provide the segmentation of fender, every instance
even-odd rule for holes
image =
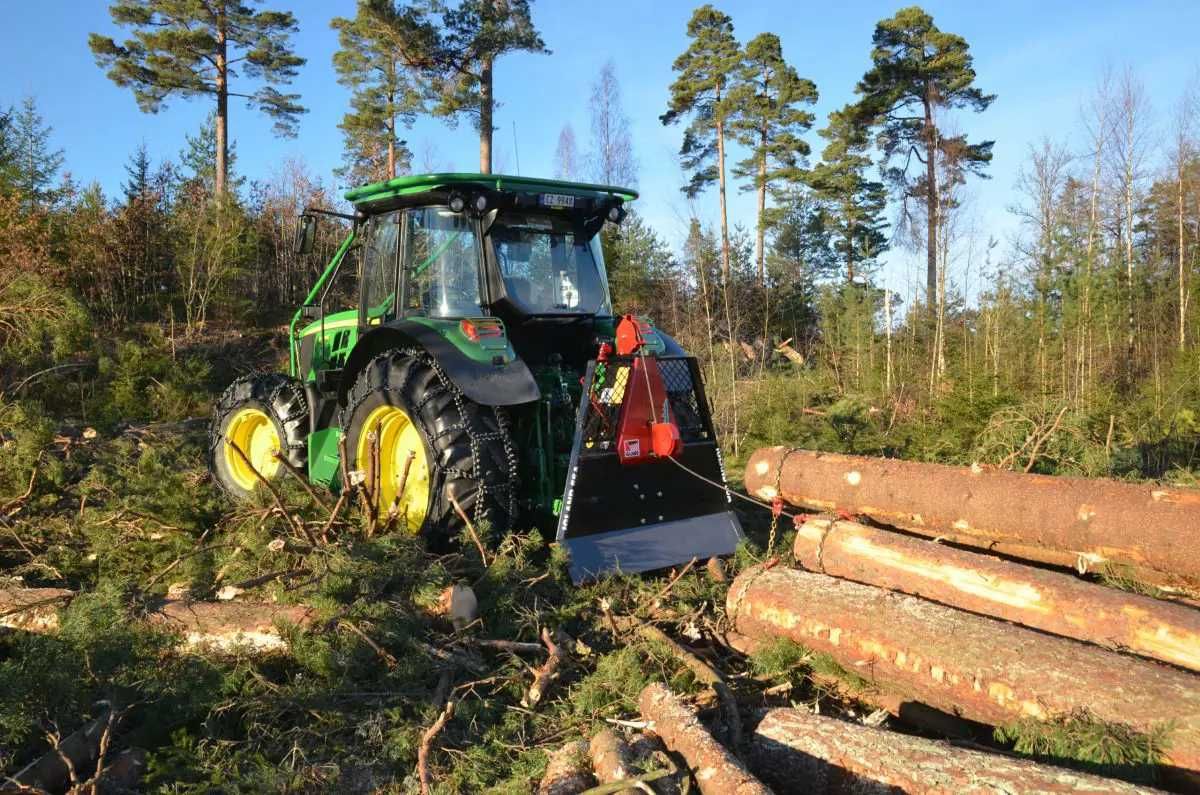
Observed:
[[[511,406],[535,401],[540,398],[540,389],[524,361],[515,357],[503,364],[475,361],[431,327],[417,321],[400,319],[372,329],[359,339],[344,366],[338,389],[338,403],[345,406],[346,396],[358,373],[376,356],[390,349],[418,347],[428,352],[465,396],[477,404],[489,406]]]

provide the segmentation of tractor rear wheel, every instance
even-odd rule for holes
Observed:
[[[380,519],[392,516],[411,532],[422,534],[439,546],[460,533],[464,525],[454,506],[454,501],[476,525],[486,520],[493,531],[503,535],[513,526],[516,510],[517,461],[507,414],[500,408],[479,405],[467,399],[426,352],[393,350],[376,357],[359,375],[349,393],[341,418],[349,466],[366,478],[372,471],[377,449],[378,472],[369,487],[378,492],[377,502]]]
[[[247,499],[260,484],[260,478],[270,481],[282,476],[281,458],[302,471],[306,465],[306,438],[308,430],[308,407],[304,390],[297,381],[280,373],[247,375],[234,381],[226,390],[216,404],[209,434],[209,465],[215,481],[235,499]]]

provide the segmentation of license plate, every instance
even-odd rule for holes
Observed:
[[[541,194],[541,204],[548,207],[571,208],[575,207],[575,197],[570,195],[546,193],[548,194]]]

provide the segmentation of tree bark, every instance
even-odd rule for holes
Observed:
[[[537,789],[537,795],[577,795],[595,784],[589,765],[588,743],[582,740],[578,740],[564,745],[552,753],[544,775]]]
[[[601,729],[591,740],[589,750],[593,770],[599,783],[606,784],[629,779],[638,774],[633,763],[632,753],[628,745],[609,728]],[[632,795],[637,791],[632,789],[620,790],[619,795]]]
[[[1167,762],[1179,769],[1182,775],[1200,781],[1200,692],[1193,674],[874,587],[795,570],[752,568],[738,576],[727,594],[727,614],[734,630],[754,638],[784,638],[830,656],[846,669],[935,708],[990,725],[1005,726],[1021,719],[1049,721],[1086,710],[1096,720],[1123,725],[1144,733],[1167,729]]]
[[[480,142],[480,172],[484,174],[492,173],[493,114],[494,108],[493,85],[493,70],[494,64],[492,56],[483,56],[480,77],[480,119],[479,126]]]
[[[927,259],[927,301],[933,306],[937,290],[938,259],[939,197],[936,167],[937,141],[937,131],[933,117],[933,105],[932,86],[927,84],[923,98],[926,151],[926,161]]]
[[[1200,548],[1193,541],[1200,533],[1200,491],[1104,480],[1013,473],[979,466],[961,467],[822,453],[774,447],[756,450],[746,465],[745,484],[750,494],[769,501],[778,495],[791,504],[821,511],[841,511],[868,516],[881,523],[1029,559],[1088,570],[1106,566],[1127,567],[1139,578],[1188,587],[1200,587]]]
[[[228,79],[226,14],[221,3],[217,15],[217,45],[215,82],[217,101],[216,123],[214,195],[221,198],[226,194],[228,151]]]
[[[702,795],[770,795],[771,791],[760,782],[723,746],[718,743],[699,721],[693,711],[682,703],[666,686],[653,682],[644,688],[639,697],[640,710],[645,719],[653,722],[653,731],[660,736],[669,750],[679,753],[686,760]]]
[[[178,633],[181,637],[181,647],[222,653],[245,649],[265,653],[287,649],[287,640],[275,624],[281,622],[303,626],[311,624],[315,617],[312,609],[304,606],[229,601],[225,602],[209,602],[178,600],[165,600],[143,617],[149,625]],[[0,588],[0,626],[41,634],[49,634],[59,630],[58,609],[77,595],[69,590],[50,588]]]
[[[765,129],[760,132],[760,145],[763,150],[758,163],[757,198],[757,220],[756,243],[757,274],[760,285],[765,287],[766,283],[765,270],[765,225],[764,220],[766,205],[767,178],[766,148],[768,141],[767,131]]]
[[[1150,793],[1152,789],[1004,755],[987,753],[920,737],[892,732],[810,713],[806,710],[781,708],[770,710],[756,728],[751,749],[751,764],[770,783],[782,789],[805,781],[805,791],[814,795],[906,793],[944,793],[948,795],[1012,792],[1065,793]]]
[[[728,227],[727,212],[727,200],[725,162],[725,144],[724,123],[719,118],[715,124],[715,129],[717,144],[717,155],[719,202],[721,225],[721,246],[722,280],[725,285],[729,285],[731,268],[731,256]],[[721,97],[718,91],[715,103],[719,106],[721,102]]]
[[[799,527],[793,551],[798,563],[810,570],[912,595],[1115,650],[1122,650],[1200,671],[1200,610],[1079,580],[1072,576],[1011,562],[851,522],[813,519]]]

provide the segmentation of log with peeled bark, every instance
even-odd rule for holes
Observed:
[[[1087,582],[1070,575],[1027,566],[852,522],[811,519],[798,528],[794,549],[796,560],[807,569],[929,599],[950,606],[1000,618],[1043,631],[1134,653],[1200,671],[1200,610]]]
[[[287,648],[287,641],[280,629],[279,624],[291,624],[303,627],[310,625],[315,618],[313,609],[305,606],[230,601],[214,602],[162,600],[143,616],[148,625],[179,633],[182,647],[226,653],[241,650],[261,653],[279,651]],[[58,630],[58,609],[77,595],[69,590],[50,588],[0,588],[0,626],[43,634]]]
[[[662,684],[652,683],[643,689],[639,698],[639,706],[643,717],[653,724],[652,731],[660,737],[668,748],[684,757],[701,792],[705,795],[768,795],[771,791],[753,776],[736,757],[716,740],[700,722],[693,711]]]
[[[804,791],[814,795],[908,793],[959,795],[982,795],[986,793],[1149,793],[1155,790],[1123,782],[1012,757],[961,748],[947,743],[897,733],[810,713],[802,709],[779,708],[769,711],[755,730],[750,746],[752,767],[768,782],[782,789],[804,781]]]
[[[779,496],[790,504],[816,510],[864,515],[884,524],[1020,557],[1092,571],[1108,565],[1130,568],[1135,577],[1194,589],[1200,585],[1200,490],[1092,479],[1022,474],[978,466],[958,467],[771,447],[756,450],[746,465],[745,484],[748,493],[769,501]]]
[[[1193,774],[1200,770],[1200,681],[1191,673],[878,588],[798,570],[755,567],[740,574],[727,594],[727,615],[736,632],[755,638],[785,638],[830,656],[845,668],[926,705],[990,725],[1007,725],[1023,718],[1046,721],[1064,717],[1084,708],[1097,720],[1124,725],[1143,733],[1167,731],[1166,763]]]

